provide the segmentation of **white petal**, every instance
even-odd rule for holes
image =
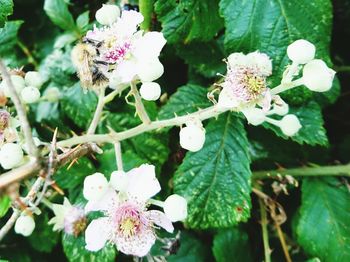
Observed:
[[[117,194],[114,189],[110,187],[100,199],[96,200],[89,200],[85,207],[85,213],[87,213],[93,211],[108,211],[112,209],[116,206],[118,202],[118,198]]]
[[[84,185],[83,192],[84,198],[88,200],[88,201],[92,200],[95,201],[102,197],[105,193],[108,187],[108,182],[107,180],[102,173],[95,173],[95,174],[87,176],[84,180]]]
[[[151,210],[146,212],[147,217],[155,224],[165,229],[168,232],[173,234],[174,228],[171,221],[170,220],[163,212],[156,210]]]
[[[130,177],[129,184],[127,192],[130,196],[134,197],[141,201],[146,201],[158,193],[161,189],[160,185],[155,173],[155,166],[147,164],[144,164],[139,167],[135,168],[128,172],[128,174]]]
[[[135,61],[133,60],[127,60],[122,62],[118,65],[117,69],[113,71],[110,81],[110,84],[113,88],[123,83],[127,83],[131,82],[136,75],[137,73],[137,65]]]
[[[138,39],[136,43],[135,44],[135,48],[133,52],[133,55],[138,58],[136,59],[144,60],[148,60],[157,58],[159,56],[162,49],[166,43],[166,40],[161,32],[147,32],[142,38]]]
[[[109,231],[110,227],[108,222],[108,218],[104,217],[105,218],[99,218],[94,220],[90,223],[86,229],[85,234],[86,249],[92,251],[97,251],[103,248],[108,240],[109,238],[110,233]]]
[[[110,183],[111,185],[115,190],[124,192],[126,191],[129,184],[129,177],[126,172],[122,171],[113,171],[110,178]]]
[[[219,107],[226,108],[234,108],[239,106],[239,102],[234,96],[229,88],[223,88],[219,95],[218,104]]]

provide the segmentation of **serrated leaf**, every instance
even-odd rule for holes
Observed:
[[[219,231],[214,237],[213,246],[212,250],[216,261],[220,262],[243,261],[248,262],[253,261],[249,244],[248,234],[242,230],[238,228],[230,228],[232,229],[227,229]]]
[[[67,3],[63,0],[45,0],[44,6],[44,10],[54,24],[58,26],[64,30],[68,30],[73,31],[77,30],[72,14],[69,12]]]
[[[302,201],[299,218],[296,231],[299,244],[311,255],[318,257],[322,261],[331,262],[350,261],[350,227],[348,222],[350,221],[350,195],[347,187],[340,182],[337,178],[327,178],[322,178],[304,179],[302,186]]]
[[[64,112],[75,124],[81,128],[85,128],[89,126],[96,108],[97,102],[97,97],[95,93],[91,91],[84,93],[83,89],[81,88],[79,84],[77,84],[67,89],[63,92],[63,96],[61,100],[61,107]]]
[[[0,218],[4,216],[7,212],[11,206],[11,199],[6,195],[1,195],[0,198]]]
[[[204,76],[208,78],[216,77],[218,73],[224,74],[226,70],[226,65],[223,61],[225,55],[220,44],[216,41],[213,40],[205,43],[201,42],[195,42],[190,44],[184,45],[180,44],[176,45],[177,54],[183,59],[185,60],[186,64],[193,66],[197,72]]]
[[[71,189],[80,186],[82,187],[85,177],[94,173],[95,169],[93,165],[90,160],[85,157],[82,157],[77,160],[74,164],[70,166],[69,164],[60,168],[61,169],[57,170],[54,176],[54,179],[57,183],[60,188],[65,189]]]
[[[11,0],[0,0],[0,28],[4,26],[6,19],[7,21],[7,16],[11,15],[13,12],[13,1]]]
[[[323,118],[320,106],[316,102],[312,101],[307,104],[301,107],[297,108],[290,107],[289,113],[295,114],[300,121],[302,127],[296,135],[291,137],[292,140],[300,144],[318,145],[327,146],[328,144],[328,140],[324,126]],[[279,127],[266,123],[264,123],[263,126],[274,131],[278,136],[288,139],[288,137],[283,134]]]
[[[99,251],[95,252],[91,252],[85,249],[85,239],[81,236],[76,238],[65,234],[63,234],[62,242],[63,246],[64,252],[70,262],[83,262],[87,261],[92,262],[101,262],[99,261],[107,262],[111,262],[115,261],[116,254],[116,250],[114,246],[108,243],[104,248]]]
[[[158,19],[162,24],[162,32],[169,43],[188,43],[194,40],[205,41],[212,39],[221,28],[223,24],[218,12],[218,0],[184,0],[180,1],[174,0],[159,0],[156,2],[155,9]]]
[[[249,155],[248,150],[249,145],[243,125],[240,119],[233,114],[228,113],[219,117],[218,120],[211,120],[206,129],[206,140],[203,149],[195,153],[188,153],[176,173],[174,179],[174,188],[176,193],[185,197],[188,202],[188,214],[187,223],[189,227],[202,229],[211,228],[231,227],[239,222],[247,220],[249,216],[251,203],[250,198],[250,192],[251,188],[250,183],[251,176]]]
[[[48,225],[49,218],[47,213],[45,213],[35,218],[35,229],[31,235],[28,238],[30,245],[35,249],[41,252],[50,253],[59,241],[59,233],[52,230],[52,226]]]
[[[17,38],[18,31],[21,26],[24,22],[19,20],[17,21],[12,21],[6,22],[5,27],[0,29],[0,56],[6,56],[9,52],[13,52],[13,49],[16,44],[18,39]]]
[[[200,108],[204,108],[208,107],[212,105],[207,97],[208,90],[198,85],[190,84],[186,85],[178,88],[176,92],[170,98],[166,105],[162,107],[159,113],[158,117],[161,119],[165,119],[174,118],[175,114],[179,116],[188,114],[196,111]]]

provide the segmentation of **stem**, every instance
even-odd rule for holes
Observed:
[[[292,81],[293,77],[298,71],[298,65],[299,67],[298,63],[292,62],[291,66],[286,70],[288,70],[286,75],[283,76],[282,83],[287,84],[285,83],[290,83]]]
[[[130,86],[128,85],[123,85],[119,87],[118,87],[104,98],[104,104],[106,104],[112,101],[116,95],[120,94],[121,93],[127,88]]]
[[[151,26],[152,21],[152,17],[153,11],[154,0],[139,0],[139,5],[140,11],[144,18],[144,20],[141,24],[141,29],[145,31],[149,31]]]
[[[7,70],[5,65],[4,65],[3,61],[0,60],[0,71],[3,77],[3,78],[7,85],[10,93],[11,99],[12,100],[14,104],[20,121],[21,127],[25,137],[25,141],[27,145],[28,151],[30,155],[36,158],[40,155],[37,148],[34,142],[31,131],[31,128],[27,118],[25,108],[22,103],[20,99],[12,82],[10,75]]]
[[[269,239],[267,226],[268,222],[267,218],[267,214],[263,200],[260,198],[258,199],[259,203],[261,218],[261,223],[263,240],[264,250],[265,262],[271,262],[271,258],[270,253],[271,255],[271,249],[269,243]]]
[[[93,119],[88,129],[87,134],[94,134],[95,132],[101,117],[104,105],[105,89],[103,86],[100,90],[99,96],[98,99],[98,103],[94,114]]]
[[[306,177],[329,176],[343,176],[350,177],[350,164],[346,164],[348,165],[328,166],[307,167],[295,168],[291,169],[279,170],[259,171],[253,172],[253,179],[257,180],[260,179],[272,178],[277,177],[289,175],[293,177],[299,177],[301,176]]]
[[[17,44],[23,52],[27,57],[28,58],[28,62],[34,65],[34,66],[36,70],[39,66],[38,62],[35,59],[30,51],[27,47],[23,42],[18,40],[17,43]]]
[[[151,123],[151,121],[149,117],[142,101],[142,99],[140,95],[136,86],[135,82],[131,82],[131,90],[135,100],[136,109],[137,113],[144,124],[148,124],[147,125]]]
[[[183,116],[173,118],[165,120],[154,121],[149,124],[141,124],[131,129],[121,132],[115,132],[108,134],[90,135],[86,135],[73,137],[69,139],[58,142],[57,145],[59,147],[67,147],[79,144],[92,142],[101,143],[114,143],[118,141],[122,141],[129,138],[136,136],[145,132],[148,132],[157,129],[174,126],[179,126],[186,123],[189,119],[195,118],[203,121],[204,120],[214,117],[229,110],[221,108],[216,105],[200,110],[194,113]]]
[[[276,95],[280,93],[293,88],[299,86],[303,85],[303,79],[301,78],[298,79],[291,82],[286,83],[282,83],[276,87],[270,90],[272,95]]]
[[[15,209],[12,214],[11,216],[6,223],[0,230],[0,243],[5,236],[11,229],[15,223],[18,217],[20,216],[20,212],[19,211]]]
[[[276,231],[277,229],[278,236],[280,240],[285,257],[287,262],[292,262],[288,249],[287,244],[286,244],[284,236],[280,226],[278,223],[275,223]]]
[[[153,199],[149,199],[148,202],[148,204],[151,204],[159,207],[163,207],[164,206],[164,202],[159,200]]]
[[[118,171],[123,171],[123,164],[121,150],[121,146],[120,142],[115,142],[114,144],[116,160],[117,167]]]

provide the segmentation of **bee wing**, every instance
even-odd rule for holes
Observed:
[[[81,63],[79,67],[78,68],[78,72],[81,83],[84,88],[88,88],[91,87],[93,81],[92,76],[91,68],[90,66],[89,53],[85,51],[84,51],[81,58]]]

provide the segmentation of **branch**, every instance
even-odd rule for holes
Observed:
[[[0,71],[3,77],[3,78],[7,85],[10,93],[11,99],[12,100],[14,104],[20,121],[21,127],[25,137],[25,141],[27,145],[29,154],[34,157],[37,158],[39,155],[38,149],[35,145],[32,135],[31,128],[30,126],[27,118],[25,109],[16,91],[11,79],[10,75],[7,70],[7,69],[2,60],[0,60]]]
[[[271,255],[271,249],[269,243],[269,239],[267,226],[268,222],[267,217],[267,213],[262,199],[260,198],[258,199],[259,203],[261,219],[261,224],[263,239],[264,250],[265,262],[271,262],[271,258],[270,253]]]
[[[116,142],[114,145],[115,150],[116,162],[118,171],[123,171],[123,163],[122,159],[121,146],[120,142]]]
[[[135,99],[135,101],[136,111],[140,118],[144,124],[150,124],[151,122],[150,118],[149,117],[142,101],[142,99],[136,86],[135,82],[131,82],[131,91]]]
[[[98,103],[94,114],[93,119],[88,129],[87,134],[94,134],[95,132],[101,117],[104,105],[105,105],[104,99],[105,97],[105,87],[101,87],[99,91]]]
[[[139,5],[140,11],[144,18],[144,20],[141,24],[141,29],[147,31],[149,31],[151,26],[153,9],[154,1],[155,0],[140,0],[139,3]]]

